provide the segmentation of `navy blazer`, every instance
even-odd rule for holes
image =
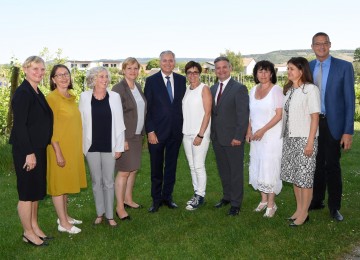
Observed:
[[[14,119],[13,122],[13,126],[10,137],[9,143],[21,150],[22,153],[26,155],[34,153],[35,149],[45,149],[49,143],[50,144],[53,131],[53,113],[41,91],[39,89],[37,94],[26,78],[16,90],[12,100],[12,107]]]
[[[337,58],[331,57],[330,69],[326,85],[325,102],[326,116],[329,129],[333,138],[337,140],[340,140],[343,134],[354,134],[354,124],[355,102],[354,75],[353,67],[351,63]],[[316,63],[316,59],[310,62],[311,73],[313,73]]]
[[[147,113],[145,123],[146,132],[148,133],[154,131],[160,143],[170,137],[177,139],[182,139],[182,126],[183,122],[182,107],[182,100],[186,90],[186,78],[180,74],[173,73],[174,83],[174,99],[172,103],[171,102],[160,70],[159,72],[147,78],[145,85],[144,92],[147,102]]]
[[[211,90],[213,100],[212,105],[211,137],[212,141],[216,140],[222,146],[231,146],[231,141],[234,139],[243,142],[247,131],[249,120],[249,97],[247,88],[243,85],[231,78],[227,84],[222,94],[218,104],[215,104],[215,98],[217,90],[219,86],[219,82],[212,86],[210,90]]]

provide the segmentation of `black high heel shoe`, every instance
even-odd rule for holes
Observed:
[[[45,241],[42,241],[44,242],[40,244],[36,244],[29,239],[24,235],[22,235],[22,238],[24,242],[37,247],[46,246],[50,245]]]
[[[285,218],[285,220],[292,221],[292,222],[296,220],[296,218],[294,218],[288,217],[290,218]]]
[[[44,237],[39,237],[41,240],[46,241],[52,240],[55,238],[51,236],[46,236]]]
[[[138,207],[133,207],[128,204],[124,203],[124,207],[126,208],[137,209],[141,209],[142,207],[143,206],[139,204]]]
[[[293,222],[288,225],[291,227],[295,227],[300,226],[304,224],[309,221],[310,217],[309,219],[309,215],[308,215],[304,222],[301,224],[296,224]]]
[[[131,220],[131,217],[128,215],[122,218],[121,219],[117,212],[116,211],[116,215],[121,221],[130,220]]]

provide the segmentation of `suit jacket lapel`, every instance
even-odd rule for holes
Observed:
[[[325,95],[326,97],[326,93],[330,93],[329,92],[328,90],[332,87],[332,82],[334,82],[334,77],[336,74],[335,70],[336,66],[334,66],[334,63],[335,61],[333,57],[331,57],[330,67],[328,76],[326,86]]]
[[[136,107],[136,102],[134,96],[132,94],[130,87],[128,85],[126,80],[124,78],[124,85],[126,85],[125,90],[126,93],[131,100]]]
[[[212,107],[213,111],[217,111],[217,107],[215,103],[215,99],[217,90],[219,86],[219,83],[216,84],[211,88],[212,98],[213,96],[212,100],[213,98]]]
[[[173,72],[174,84],[174,100],[178,98],[180,96],[179,92],[180,90],[177,86],[179,82],[178,81],[177,75],[174,73]]]
[[[163,78],[162,75],[161,71],[159,72],[158,73],[158,78],[159,94],[163,96],[163,99],[166,99],[168,104],[171,105],[171,103],[168,92],[167,91],[165,83]],[[174,81],[175,83],[175,78]],[[175,90],[175,85],[174,88]]]
[[[44,95],[42,93],[38,87],[38,92],[40,93],[36,93],[36,92],[33,88],[29,82],[28,81],[28,86],[31,92],[34,96],[37,101],[44,110],[48,113],[51,109],[46,102]]]
[[[221,106],[222,102],[226,97],[232,87],[233,83],[233,79],[231,78],[227,84],[221,95],[219,102],[217,105],[218,107]]]

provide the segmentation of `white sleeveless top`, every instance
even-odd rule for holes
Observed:
[[[183,135],[196,135],[199,133],[205,112],[204,110],[202,96],[202,91],[205,85],[203,82],[198,87],[192,90],[188,87],[182,101],[183,119]],[[209,122],[208,126],[204,134],[204,138],[210,138],[210,126],[211,122]]]

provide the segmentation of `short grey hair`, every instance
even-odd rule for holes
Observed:
[[[329,34],[327,34],[323,32],[319,32],[315,34],[312,38],[312,44],[316,43],[314,42],[316,37],[322,36],[326,37],[328,42],[330,43],[330,39],[328,35]]]
[[[228,58],[224,56],[219,56],[221,57],[217,57],[214,61],[214,64],[220,61],[224,61],[228,62],[231,67],[231,64]]]
[[[108,85],[110,84],[111,80],[111,75],[109,71],[104,67],[94,67],[87,71],[86,76],[86,80],[85,78],[86,84],[90,89],[93,89],[95,86],[95,82],[98,76],[98,74],[104,71],[106,71],[108,76]]]
[[[161,52],[159,57],[161,61],[162,56],[169,54],[173,56],[173,57],[175,61],[175,55],[172,51],[168,50],[164,51]]]

